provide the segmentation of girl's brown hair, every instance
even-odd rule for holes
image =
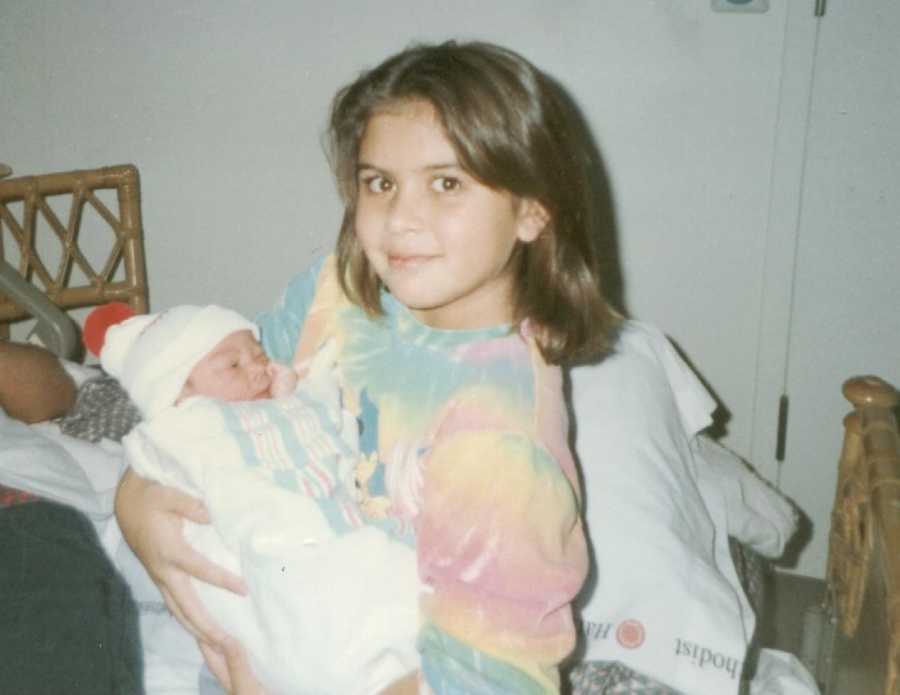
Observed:
[[[514,316],[517,322],[529,318],[545,360],[552,364],[581,362],[608,352],[618,317],[605,298],[601,287],[597,248],[597,214],[592,185],[590,146],[573,106],[555,83],[518,54],[490,43],[449,43],[415,46],[393,56],[340,91],[333,101],[329,131],[331,160],[346,209],[337,245],[339,279],[348,297],[374,315],[381,314],[380,283],[361,250],[354,231],[359,147],[369,118],[383,108],[402,101],[427,101],[434,107],[463,168],[484,184],[542,204],[551,220],[535,241],[517,246],[512,261],[516,270]]]

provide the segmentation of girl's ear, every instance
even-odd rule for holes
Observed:
[[[544,206],[539,201],[529,198],[519,199],[518,222],[518,239],[524,243],[530,243],[537,239],[547,226],[551,220],[551,216]]]

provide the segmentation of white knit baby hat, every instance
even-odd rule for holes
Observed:
[[[258,329],[255,324],[234,311],[214,305],[203,306],[181,305],[157,314],[139,315],[112,326],[106,332],[100,356],[102,368],[120,382],[145,418],[152,417],[163,409],[174,404],[194,366],[222,340],[231,333],[249,329],[258,338]]]

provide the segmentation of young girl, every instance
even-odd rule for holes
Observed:
[[[346,210],[335,254],[290,284],[279,306],[259,319],[264,346],[273,358],[305,364],[325,342],[335,345],[346,397],[361,421],[361,445],[378,465],[368,492],[390,499],[389,513],[409,523],[414,535],[421,582],[418,691],[440,693],[539,693],[559,691],[558,665],[576,643],[571,604],[586,575],[587,553],[580,517],[577,475],[570,451],[559,366],[606,350],[616,320],[600,290],[588,156],[572,107],[554,84],[520,56],[491,44],[448,44],[409,48],[362,75],[335,97],[330,126],[332,160]],[[180,514],[203,520],[203,510],[130,474],[122,483],[117,507],[124,533],[183,620],[205,643],[220,645],[236,680],[248,680],[240,652],[198,608],[184,573],[239,591],[235,578],[198,560],[178,541]],[[204,652],[223,682],[230,680],[224,663],[208,645]]]

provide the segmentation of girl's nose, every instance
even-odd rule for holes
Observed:
[[[389,231],[395,234],[401,234],[420,231],[423,227],[423,200],[412,187],[404,187],[400,186],[392,197],[388,210],[387,221]]]

